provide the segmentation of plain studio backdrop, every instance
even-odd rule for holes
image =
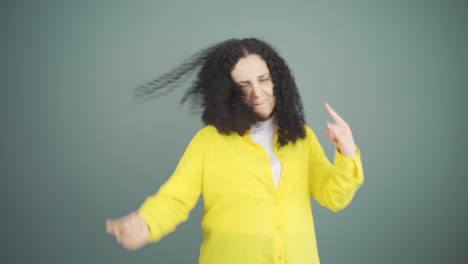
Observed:
[[[180,64],[198,50],[228,38],[258,37],[272,44],[288,63],[294,74],[303,99],[307,121],[317,135],[329,158],[333,159],[333,146],[324,133],[327,121],[331,121],[322,104],[326,101],[351,125],[356,142],[361,149],[366,180],[350,206],[341,212],[333,213],[313,202],[319,252],[322,263],[467,263],[467,184],[468,142],[467,138],[468,60],[468,1],[363,1],[113,1],[2,1],[0,6],[1,158],[1,263],[197,263],[202,234],[200,223],[203,205],[201,199],[187,221],[161,241],[134,252],[126,251],[105,233],[105,218],[119,217],[135,209],[170,176],[190,139],[202,126],[199,113],[191,114],[190,105],[178,105],[186,85],[168,96],[144,103],[132,101],[133,88],[148,81]]]

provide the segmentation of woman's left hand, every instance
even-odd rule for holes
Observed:
[[[347,123],[334,111],[328,103],[325,103],[325,107],[327,111],[333,119],[335,123],[331,123],[327,122],[327,127],[325,133],[332,141],[335,145],[339,152],[343,155],[352,157],[356,155],[356,146],[353,138],[351,129]]]

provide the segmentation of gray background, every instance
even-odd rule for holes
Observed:
[[[171,174],[190,139],[201,126],[199,115],[190,115],[190,106],[178,104],[183,88],[165,98],[141,104],[132,101],[132,89],[178,65],[199,49],[231,37],[258,37],[272,44],[290,65],[302,94],[308,123],[317,134],[330,159],[333,154],[333,146],[323,133],[328,116],[323,106],[325,100],[351,125],[357,143],[361,148],[366,180],[350,206],[340,213],[333,213],[313,202],[321,263],[467,263],[467,153],[468,15],[468,1],[251,1],[2,1],[0,6],[1,142],[1,263],[196,263],[202,238],[200,224],[202,204],[198,203],[189,220],[160,242],[134,252],[123,250],[105,231],[105,218],[121,216],[138,207],[146,196],[152,194]]]

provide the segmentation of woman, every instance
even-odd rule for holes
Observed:
[[[154,196],[148,197],[138,210],[120,219],[106,221],[107,232],[115,236],[124,247],[132,250],[140,248],[149,242],[157,241],[175,229],[177,225],[186,220],[201,194],[204,202],[202,225],[204,239],[200,251],[199,263],[293,263],[319,263],[310,200],[310,194],[322,205],[333,211],[337,211],[347,206],[363,181],[363,173],[359,150],[355,144],[350,127],[329,105],[324,104],[335,123],[328,123],[326,134],[336,145],[334,164],[330,163],[315,135],[305,122],[301,101],[293,76],[283,59],[265,42],[255,39],[231,39],[215,45],[195,55],[191,60],[149,84],[138,88],[138,96],[152,96],[170,87],[200,67],[197,79],[182,100],[192,99],[203,108],[202,119],[206,125],[193,137],[173,174]]]

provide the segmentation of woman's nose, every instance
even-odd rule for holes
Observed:
[[[254,82],[256,83],[252,83],[252,96],[257,97],[259,97],[261,94],[261,90],[258,82]]]

